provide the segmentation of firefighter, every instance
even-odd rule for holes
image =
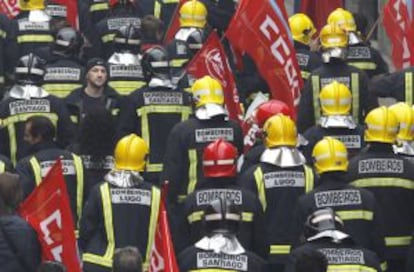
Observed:
[[[47,117],[41,116],[33,116],[26,120],[24,131],[24,139],[30,146],[30,155],[17,162],[16,171],[19,174],[25,197],[26,199],[34,189],[40,184],[47,174],[52,165],[60,158],[62,162],[63,170],[63,175],[67,186],[70,202],[76,236],[78,235],[79,224],[85,199],[84,196],[85,183],[84,176],[84,170],[81,158],[75,154],[58,147],[54,141],[56,131],[52,123]]]
[[[178,261],[180,272],[199,271],[265,271],[266,262],[258,256],[250,251],[246,250],[239,241],[236,235],[239,229],[242,215],[238,208],[229,199],[219,198],[212,201],[205,210],[202,217],[205,236],[193,245],[187,248],[178,255]]]
[[[153,46],[158,45],[162,45],[162,39],[164,32],[164,25],[161,20],[152,15],[147,15],[142,18],[141,23],[141,29],[142,39],[141,48],[141,52],[145,52],[145,51]]]
[[[131,133],[135,133],[141,136],[150,146],[151,152],[148,159],[146,167],[145,176],[147,180],[156,184],[160,184],[160,177],[163,167],[163,160],[168,143],[167,139],[169,134],[175,124],[187,120],[192,113],[192,102],[190,94],[179,89],[175,89],[171,82],[171,77],[168,52],[162,46],[154,46],[146,51],[142,58],[142,64],[144,77],[148,85],[135,91],[127,98],[128,106],[122,109],[120,114],[119,129],[121,136]]]
[[[79,59],[79,55],[83,40],[82,36],[74,29],[70,27],[66,27],[59,30],[56,35],[54,44],[51,51],[51,57],[46,66],[46,74],[45,74],[42,87],[50,93],[59,97],[65,97],[76,89],[82,87],[84,80],[84,68]]]
[[[293,119],[294,115],[291,109],[287,104],[279,100],[273,99],[265,102],[258,106],[254,112],[251,119],[247,121],[252,124],[252,128],[250,133],[254,133],[255,142],[252,147],[245,155],[243,159],[243,163],[240,172],[242,173],[251,166],[255,164],[259,163],[261,155],[266,148],[262,141],[263,135],[263,126],[267,120],[271,117],[280,113],[284,115],[288,116]]]
[[[328,136],[317,142],[313,149],[312,156],[316,172],[319,176],[318,185],[314,190],[299,198],[296,212],[294,227],[294,238],[297,242],[300,238],[300,231],[308,216],[318,209],[329,207],[333,209],[336,213],[344,222],[344,229],[353,239],[358,244],[375,252],[383,263],[381,267],[385,268],[385,245],[383,228],[381,214],[379,210],[378,205],[373,194],[365,189],[356,188],[348,184],[346,173],[348,169],[347,146],[339,140]]]
[[[406,103],[400,102],[389,107],[390,111],[394,113],[398,120],[399,124],[399,129],[396,142],[394,146],[394,153],[398,154],[408,159],[412,162],[414,162],[414,109]]]
[[[398,120],[394,113],[384,106],[375,109],[368,113],[365,120],[367,128],[364,135],[365,141],[368,145],[366,149],[350,160],[348,174],[348,179],[353,186],[365,188],[374,193],[384,217],[384,225],[385,241],[387,248],[386,257],[388,265],[388,271],[403,271],[408,247],[412,239],[412,233],[414,222],[413,184],[414,170],[413,166],[408,160],[397,154],[394,154],[392,146],[395,142],[398,131]]]
[[[148,8],[153,8],[150,13],[152,14],[157,18],[161,20],[165,26],[169,26],[172,22],[173,17],[175,10],[179,4],[180,0],[144,0],[148,3],[143,2],[143,6],[148,6]],[[190,0],[193,1],[195,0]]]
[[[292,35],[294,41],[294,45],[296,52],[296,57],[299,67],[301,71],[301,75],[304,80],[307,80],[312,71],[322,65],[321,56],[317,53],[312,51],[310,47],[313,37],[317,31],[311,19],[305,14],[301,13],[297,13],[290,17],[289,18],[289,24]]]
[[[89,60],[86,66],[85,73],[86,84],[80,88],[76,89],[70,94],[64,100],[71,116],[72,121],[78,126],[79,126],[83,119],[89,111],[93,111],[97,107],[104,108],[113,114],[115,120],[117,120],[119,111],[123,104],[123,98],[117,92],[107,85],[108,78],[107,63],[102,59],[98,58],[94,58]]]
[[[369,92],[376,97],[391,97],[399,101],[408,103],[409,105],[413,105],[414,87],[414,67],[409,67],[402,70],[391,73],[384,74],[379,76],[372,79]]]
[[[312,126],[316,124],[320,117],[320,107],[318,101],[320,90],[326,85],[335,80],[346,85],[351,91],[354,101],[352,109],[352,115],[358,123],[362,123],[365,115],[369,110],[377,105],[376,99],[367,92],[368,88],[368,77],[364,72],[352,66],[347,65],[345,61],[348,38],[346,32],[340,28],[331,24],[327,24],[320,32],[320,39],[322,47],[322,55],[323,65],[312,72],[304,87],[298,110],[298,130],[302,133]]]
[[[143,255],[144,263],[144,268],[147,268],[154,239],[160,203],[160,192],[158,188],[145,181],[141,174],[145,170],[146,157],[149,151],[148,146],[143,139],[134,134],[130,134],[119,140],[115,149],[115,165],[113,170],[105,176],[104,182],[94,187],[90,194],[81,219],[79,245],[82,252],[83,268],[87,272],[111,271],[113,254],[116,248],[131,246],[137,247]]]
[[[342,141],[348,149],[349,158],[355,156],[365,146],[363,138],[364,128],[356,122],[351,114],[351,109],[354,101],[350,91],[345,85],[335,81],[323,87],[319,95],[319,101],[321,108],[321,117],[318,124],[308,129],[304,134],[304,136],[309,143],[302,148],[302,150],[309,164],[313,162],[311,155],[314,145],[325,136],[332,136]]]
[[[141,35],[138,29],[132,25],[120,27],[116,32],[113,42],[115,52],[108,60],[108,64],[109,80],[108,85],[122,95],[127,95],[137,89],[143,87],[146,83],[144,79],[141,63],[140,44],[141,46]]]
[[[93,35],[93,31],[95,31],[94,27],[99,21],[103,19],[108,15],[109,11],[109,0],[84,0],[78,1],[79,23],[79,28],[82,33],[84,33],[89,41]]]
[[[316,250],[323,253],[326,257],[328,261],[328,271],[365,271],[382,272],[379,259],[374,252],[356,244],[353,240],[351,236],[346,233],[344,229],[344,224],[340,217],[330,208],[324,208],[316,211],[307,218],[304,228],[306,243],[294,249],[290,255],[289,260],[285,272],[294,272],[298,256],[305,252]]]
[[[352,13],[347,10],[341,8],[337,8],[328,15],[327,23],[336,25],[345,31],[348,36],[348,46],[346,58],[347,63],[366,72],[369,78],[388,72],[388,66],[381,56],[382,55],[363,40],[361,33],[357,32],[357,26]]]
[[[294,207],[299,196],[313,189],[314,185],[314,177],[312,169],[305,164],[305,158],[296,147],[297,143],[297,134],[296,127],[293,120],[289,117],[282,114],[277,114],[266,121],[263,128],[265,137],[264,142],[266,149],[262,154],[259,163],[251,167],[243,173],[239,180],[239,184],[244,188],[252,191],[258,196],[265,214],[266,226],[266,236],[270,245],[269,257],[269,261],[272,271],[282,271],[290,250],[292,220],[290,207]]]
[[[10,55],[7,54],[8,50],[7,49],[11,42],[10,37],[10,30],[11,20],[4,14],[0,14],[0,100],[3,98],[5,86],[7,86],[13,73],[14,66],[9,64],[11,64]]]
[[[51,17],[45,12],[45,7],[44,0],[32,0],[28,1],[24,0],[19,0],[18,5],[21,11],[11,22],[11,28],[10,39],[12,40],[12,44],[6,49],[11,61],[10,66],[14,67],[22,56],[29,54],[42,47],[52,45],[54,39],[50,22]]]
[[[63,148],[70,144],[74,138],[74,129],[73,124],[70,120],[69,114],[63,102],[58,98],[46,92],[41,86],[45,70],[43,60],[32,54],[28,54],[20,59],[15,69],[16,83],[9,91],[6,98],[0,102],[0,118],[2,122],[0,130],[0,153],[6,155],[15,165],[16,161],[26,156],[28,151],[29,145],[23,141],[24,127],[24,122],[33,115],[41,115],[50,119],[57,128],[57,142],[60,147]]]
[[[205,147],[203,154],[203,173],[206,179],[205,182],[200,183],[196,190],[186,198],[184,205],[184,210],[182,222],[182,226],[177,234],[182,238],[183,243],[179,242],[179,247],[178,252],[195,243],[203,237],[202,228],[202,216],[204,211],[211,202],[222,197],[231,201],[241,212],[242,216],[237,237],[244,248],[251,251],[264,258],[268,256],[268,248],[265,233],[265,224],[262,207],[257,197],[252,193],[236,185],[237,177],[237,162],[238,154],[237,150],[232,144],[221,139],[219,139]]]

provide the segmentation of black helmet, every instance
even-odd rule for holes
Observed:
[[[195,55],[201,48],[205,39],[205,36],[202,30],[200,29],[194,29],[191,33],[187,38],[186,42],[190,51],[191,51],[192,55]]]
[[[343,231],[344,226],[343,222],[335,212],[330,208],[323,208],[325,209],[320,209],[316,211],[307,218],[304,229],[304,234],[306,238],[308,238],[327,230],[334,230]]]
[[[222,198],[218,198],[220,199],[213,200],[205,210],[203,217],[203,221],[204,229],[207,235],[214,233],[220,232],[237,234],[239,228],[239,224],[241,220],[241,215],[240,211],[237,206],[233,204],[230,200]]]
[[[141,40],[141,34],[138,28],[137,29],[134,25],[130,24],[130,25],[120,27],[116,32],[115,35],[113,42],[116,52],[128,51],[129,52],[136,54],[138,54],[140,50]]]
[[[15,68],[16,81],[20,84],[28,84],[39,85],[42,83],[45,72],[45,61],[32,53],[27,54],[29,55],[25,55],[20,58]]]
[[[80,33],[75,30],[74,28],[70,27],[64,27],[57,32],[53,48],[53,52],[59,54],[66,56],[76,56],[79,54],[81,47],[83,43],[83,39]]]
[[[162,79],[171,79],[170,68],[170,61],[169,56],[165,48],[161,46],[155,46],[150,48],[143,54],[141,62],[144,78],[148,82],[154,77]]]

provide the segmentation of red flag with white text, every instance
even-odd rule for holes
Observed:
[[[206,75],[209,75],[219,81],[223,88],[225,100],[225,104],[229,114],[230,119],[241,122],[242,118],[242,111],[240,106],[238,93],[233,75],[230,68],[228,60],[217,33],[213,31],[204,43],[202,47],[192,59],[186,67],[187,72],[194,78],[200,78]]]
[[[19,11],[18,1],[16,0],[0,0],[0,13],[2,13],[6,14],[9,18],[13,18],[18,14],[20,10]]]
[[[383,24],[387,34],[391,41],[392,47],[392,58],[394,66],[398,69],[405,68],[414,65],[414,32],[413,21],[410,15],[412,14],[412,0],[408,1],[394,0],[389,0],[384,7],[384,11]],[[406,4],[411,1],[410,5]]]
[[[165,206],[166,185],[164,185],[161,199],[157,225],[150,260],[149,272],[179,272],[179,271],[175,255],[174,248],[170,231],[167,213]]]
[[[62,164],[59,159],[52,167],[46,176],[42,181],[22,204],[19,209],[19,214],[36,230],[42,249],[42,260],[52,260],[61,262],[72,272],[80,272],[81,270],[74,230],[74,225],[72,217],[69,199],[62,171]]]
[[[272,98],[283,101],[293,109],[299,103],[300,91],[304,85],[300,75],[300,70],[297,63],[295,50],[293,44],[284,6],[280,1],[270,0],[243,0],[232,20],[225,34],[234,47],[238,48],[242,52],[246,52],[255,62],[261,75],[266,81],[270,89]]]

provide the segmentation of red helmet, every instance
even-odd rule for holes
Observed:
[[[237,170],[237,162],[238,152],[235,146],[230,143],[225,141],[222,139],[218,139],[205,147],[203,155],[203,171],[205,177],[232,177],[236,176]]]
[[[273,99],[263,103],[256,109],[255,114],[255,120],[257,125],[261,128],[262,128],[265,122],[272,116],[276,115],[280,113],[288,116],[294,120],[295,120],[295,118],[293,112],[289,106],[283,102],[279,100],[277,100]]]

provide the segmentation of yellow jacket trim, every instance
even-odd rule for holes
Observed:
[[[359,96],[360,92],[359,87],[360,89],[359,82],[359,74],[357,73],[351,73],[351,83],[352,103],[352,114],[355,121],[358,121],[359,119],[359,102],[360,98]]]
[[[281,255],[290,254],[291,249],[291,245],[270,245],[270,254]]]
[[[341,219],[345,221],[348,220],[366,220],[370,221],[373,220],[373,213],[372,211],[362,210],[350,210],[344,211],[337,211],[336,212]]]
[[[194,212],[187,216],[187,219],[190,224],[195,222],[197,221],[201,221],[202,219],[203,214],[204,216],[204,211],[198,211]]]
[[[187,189],[187,195],[192,193],[195,189],[197,182],[197,163],[198,159],[197,157],[197,153],[195,149],[190,149],[189,151],[188,149],[189,167],[189,175],[188,179],[189,181]]]
[[[373,268],[362,265],[354,264],[356,265],[328,265],[328,267],[327,272],[377,272],[377,270]]]
[[[138,80],[129,80],[131,81],[122,80],[116,81],[118,80],[113,80],[108,82],[108,85],[114,89],[120,94],[123,95],[127,95],[141,87],[145,85],[146,85],[146,83],[143,79],[142,81]]]
[[[377,67],[376,63],[370,62],[347,62],[347,64],[360,69],[363,70],[373,70],[377,69]]]
[[[159,1],[155,1],[154,4],[154,13],[153,11],[154,16],[158,19],[160,19],[161,11],[161,3],[160,5]]]
[[[54,40],[53,36],[52,35],[44,34],[30,34],[26,35],[21,35],[17,37],[17,42],[20,43],[26,43],[33,42],[31,43],[38,42],[53,42]]]
[[[315,75],[311,77],[312,83],[312,91],[313,99],[314,113],[315,123],[317,123],[320,118],[321,114],[320,104],[319,100],[320,86],[320,77],[316,75]]]
[[[78,88],[82,87],[82,84],[77,84],[59,83],[61,84],[55,83],[47,83],[41,86],[49,93],[62,98],[62,97],[66,97],[69,94],[74,90]]]
[[[83,165],[82,161],[80,157],[74,154],[72,154],[72,156],[76,172],[77,190],[77,215],[78,219],[76,223],[77,227],[77,229],[79,229],[81,216],[82,216],[83,205],[84,187],[84,180]]]
[[[258,196],[261,203],[264,211],[266,211],[267,205],[266,195],[265,192],[265,188],[263,180],[263,173],[261,167],[259,167],[255,170],[254,175],[255,179],[258,193]]]
[[[412,236],[396,236],[394,237],[385,237],[385,243],[387,247],[400,246],[406,246],[410,245],[412,238]]]
[[[149,265],[149,263],[154,242],[156,228],[158,220],[159,210],[161,198],[161,194],[159,189],[157,187],[153,186],[151,190],[151,212],[149,226],[147,246],[145,258],[145,262],[144,267]]]
[[[111,33],[109,34],[104,35],[101,37],[101,41],[104,43],[108,43],[113,41],[115,36],[115,34]]]
[[[411,72],[406,72],[405,75],[405,102],[412,106],[413,103],[413,73]]]
[[[39,163],[37,159],[33,156],[29,161],[30,164],[32,168],[34,175],[36,186],[39,186],[42,180],[41,173],[41,168]]]
[[[309,166],[305,165],[304,165],[305,183],[305,192],[307,193],[314,189],[314,175],[312,170]]]
[[[382,271],[387,271],[388,267],[387,262],[385,261],[380,264]]]
[[[6,164],[4,162],[0,161],[0,173],[4,173],[6,169]]]
[[[307,80],[311,74],[310,72],[306,71],[301,71],[301,73],[302,79]]]
[[[90,5],[89,11],[92,12],[107,10],[109,9],[109,4],[107,3],[98,3]]]
[[[112,258],[111,260],[105,259],[105,258],[101,256],[88,253],[84,253],[82,256],[83,262],[87,262],[101,266],[112,268]]]
[[[170,66],[173,67],[178,68],[182,67],[185,63],[189,61],[189,59],[185,58],[187,59],[174,59],[170,61]]]
[[[414,189],[414,181],[406,179],[394,178],[366,178],[364,179],[358,179],[352,182],[351,184],[357,187],[394,187],[403,188],[407,189],[412,190]]]

